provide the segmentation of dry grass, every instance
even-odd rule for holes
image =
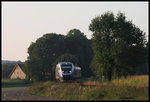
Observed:
[[[86,86],[95,86],[100,87],[115,86],[134,86],[138,88],[141,87],[148,88],[149,84],[148,86],[148,82],[149,78],[148,80],[149,76],[147,75],[139,75],[135,76],[129,76],[126,78],[123,77],[123,78],[112,80],[111,83],[106,82],[102,83],[97,81],[89,81],[83,82],[83,85]],[[71,84],[78,85],[82,85],[79,83],[73,83]]]
[[[122,78],[117,80],[112,80],[112,82],[110,82],[116,86],[120,85],[119,86],[121,85],[126,86],[126,85],[129,86],[142,87],[148,88],[149,84],[148,86],[148,79],[149,81],[148,77],[150,76],[146,75],[141,75],[137,76],[131,76],[126,78]]]
[[[74,82],[64,82],[62,83],[54,82],[46,81],[48,82],[37,83],[32,86],[30,90],[31,93],[33,94],[55,98],[62,99],[71,99],[76,100],[80,99],[90,100],[107,100],[111,99],[116,100],[125,100],[129,98],[129,99],[134,100],[147,100],[148,98],[148,75],[143,75],[145,76],[135,76],[124,78],[123,78],[116,80],[111,80],[113,81],[111,83],[107,83],[109,82],[102,83],[98,81],[92,81]]]

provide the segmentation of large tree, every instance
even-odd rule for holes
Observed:
[[[82,69],[82,74],[84,77],[88,77],[92,75],[90,74],[92,74],[90,69],[89,66],[90,63],[92,59],[93,55],[91,44],[91,41],[87,39],[87,38],[80,30],[76,29],[74,29],[70,30],[67,34],[66,39],[66,44],[67,48],[66,53],[69,53],[75,56],[79,59],[79,63],[78,64]]]
[[[29,53],[28,59],[25,63],[26,70],[30,78],[37,80],[43,80],[47,78],[52,79],[53,79],[52,66],[52,64],[57,58],[58,57],[62,54],[64,53],[64,37],[63,35],[59,35],[54,33],[50,33],[48,34],[42,35],[44,36],[36,40],[36,42],[31,44],[28,49],[28,55]]]
[[[58,57],[66,53],[70,54],[78,58],[78,66],[80,66],[81,67],[83,72],[83,76],[86,76],[91,75],[87,73],[91,73],[89,69],[89,64],[92,58],[92,54],[91,41],[87,39],[85,35],[80,30],[76,29],[71,29],[66,36],[53,33],[46,34],[44,35],[40,38],[35,41],[37,42],[31,43],[31,44],[28,49],[28,54],[29,54],[28,58],[25,63],[26,72],[29,78],[36,80],[53,79],[54,79],[54,74],[53,67],[54,63]],[[66,54],[65,57],[66,59]],[[69,57],[70,59],[70,56]],[[66,60],[67,62],[67,59]]]
[[[126,16],[122,13],[119,12],[115,18],[114,14],[111,12],[107,12],[99,16],[98,16],[93,19],[92,20],[90,25],[89,26],[89,30],[91,30],[93,32],[92,39],[93,42],[94,60],[97,66],[96,71],[96,76],[100,78],[103,75],[107,77],[109,82],[110,80],[111,82],[112,76],[122,76],[122,75],[126,76],[129,74],[133,74],[134,72],[134,68],[143,63],[142,59],[144,58],[145,54],[144,50],[143,49],[144,46],[146,41],[145,38],[145,33],[142,31],[130,21],[128,21],[126,20]]]

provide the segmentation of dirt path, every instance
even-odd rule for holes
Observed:
[[[3,91],[1,95],[3,96],[1,97],[3,101],[4,100],[58,100],[60,99],[56,99],[45,97],[33,95],[28,92],[29,88],[27,86],[26,88],[14,90],[7,91]],[[64,101],[66,101],[65,99]]]

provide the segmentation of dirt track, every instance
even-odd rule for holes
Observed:
[[[59,99],[56,99],[45,97],[33,95],[28,92],[29,88],[22,88],[24,89],[20,89],[8,91],[3,91],[1,95],[3,96],[1,96],[2,100],[50,100],[53,101],[51,100],[55,101],[53,100],[59,101]],[[68,100],[63,100],[66,101]]]

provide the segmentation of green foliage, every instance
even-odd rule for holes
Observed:
[[[71,82],[65,83],[59,83],[52,81],[48,81],[46,82],[39,82],[34,84],[30,89],[30,93],[42,96],[44,96],[59,99],[64,99],[81,100],[95,101],[100,100],[117,100],[115,101],[124,100],[148,100],[148,88],[142,87],[138,87],[140,88],[128,86],[128,84],[120,86],[110,86],[109,87],[110,83],[108,83],[108,86],[102,87],[96,87],[83,85],[79,84],[80,85],[75,85],[75,83],[69,83]],[[146,78],[145,80],[147,80]]]
[[[89,27],[89,31],[90,29],[93,33],[92,39],[93,43],[92,48],[93,46],[94,55],[94,59],[92,63],[95,63],[95,71],[96,76],[100,78],[102,75],[106,76],[109,81],[111,81],[113,75],[114,76],[121,77],[122,75],[126,77],[128,75],[134,74],[135,72],[136,67],[144,63],[145,56],[146,51],[144,47],[144,46],[146,42],[145,37],[145,33],[142,31],[131,22],[126,20],[126,16],[122,13],[119,12],[115,18],[114,14],[111,12],[106,12],[100,16],[93,18]]]
[[[96,60],[96,58],[94,57],[91,62],[90,67],[91,70],[94,77],[99,79],[103,76],[98,76],[101,75],[102,75],[102,69],[98,69],[98,67],[100,67]],[[101,74],[100,75],[100,73],[101,73]]]
[[[22,67],[23,71],[25,71],[23,67],[24,65],[24,63],[20,61],[11,61],[13,62],[9,61],[11,62],[8,61],[8,63],[3,63],[2,66],[2,78],[9,78],[9,76],[16,64],[18,64]]]
[[[70,54],[64,54],[60,56],[56,59],[55,64],[57,64],[59,62],[66,62],[64,61],[68,62],[72,62],[74,65],[78,65],[78,61],[77,57],[74,56]]]
[[[42,80],[51,79],[53,78],[52,73],[52,64],[57,58],[60,54],[64,53],[63,44],[64,46],[64,36],[62,35],[58,35],[54,33],[49,33],[51,34],[46,34],[42,37],[36,40],[36,42],[31,44],[29,48],[28,49],[29,56],[28,57],[28,61],[27,59],[25,63],[26,71],[28,73],[28,77],[30,80],[30,78],[34,81]]]
[[[43,83],[39,82],[34,84],[30,89],[30,93],[33,94],[39,95],[42,96],[51,97],[59,99],[75,99],[79,98],[79,95],[76,94],[80,94],[78,92],[78,90],[80,86],[75,85],[71,85],[68,83],[58,83],[50,81],[48,81]]]
[[[2,87],[2,88],[6,88],[15,87],[19,87],[30,86],[31,84],[26,82],[26,80],[24,79],[13,79],[3,78],[2,81],[2,85],[1,83]]]
[[[67,48],[66,53],[72,54],[73,55],[77,57],[79,61],[78,61],[79,63],[78,64],[82,69],[82,75],[85,77],[90,76],[92,75],[91,70],[89,67],[91,61],[93,57],[93,53],[92,49],[91,44],[92,43],[90,39],[89,41],[84,34],[84,33],[81,32],[77,29],[73,29],[69,31],[66,37],[66,44]]]
[[[86,74],[90,72],[89,68],[89,64],[91,60],[93,55],[92,54],[91,41],[88,40],[84,34],[85,33],[80,32],[80,30],[76,29],[72,29],[74,30],[70,30],[66,36],[53,33],[49,33],[44,35],[40,38],[35,41],[37,42],[31,43],[31,44],[28,49],[28,51],[29,55],[27,60],[25,62],[25,67],[27,75],[27,77],[30,81],[31,78],[33,81],[40,81],[49,80],[53,80],[54,78],[53,64],[54,64],[57,58],[66,53],[71,54],[71,55],[72,56],[68,55],[63,56],[63,59],[67,61],[70,57],[71,59],[71,61],[76,62],[73,64],[78,64],[82,69],[82,71],[86,72],[82,75],[88,75],[90,74]],[[78,58],[78,62],[76,61]],[[61,60],[60,57],[59,60]]]
[[[9,76],[15,65],[16,64],[2,64],[2,78],[9,78]]]
[[[87,39],[85,34],[84,36],[84,33],[81,32],[81,31],[77,29],[73,29],[69,31],[67,35],[67,37],[73,38],[76,39],[85,39],[86,40]]]
[[[88,91],[83,92],[82,97],[81,95],[82,100],[90,100],[88,101],[97,100],[103,100],[104,96],[106,95],[106,91],[104,90],[100,90],[97,88],[93,88],[95,89],[86,90]]]
[[[148,96],[148,91],[143,89],[144,88],[140,88],[138,89],[134,87],[124,86],[121,86],[117,87],[109,87],[105,88],[107,87],[103,88],[93,88],[87,91],[83,92],[82,97],[81,95],[81,99],[86,100],[91,100],[89,101],[93,100],[95,101],[98,100],[147,100]]]

